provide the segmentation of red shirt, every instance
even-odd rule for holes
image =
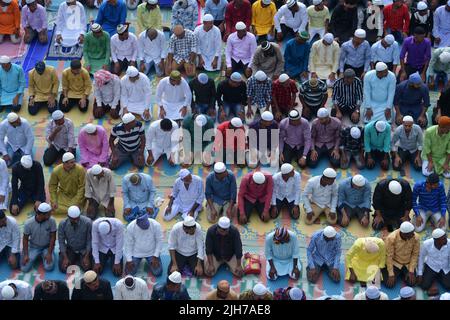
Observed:
[[[236,150],[245,150],[246,141],[245,132],[244,128],[242,127],[238,129],[230,129],[230,121],[226,121],[218,125],[216,134],[214,142],[215,144],[215,149],[217,152],[221,151],[224,146],[226,150],[227,149]],[[227,142],[227,132],[230,137],[236,135],[234,138],[234,144],[229,146]],[[222,139],[218,136],[220,132]],[[239,141],[239,146],[238,144]]]
[[[295,81],[289,79],[289,84],[286,86],[279,82],[278,79],[273,82],[272,89],[272,96],[276,98],[277,104],[279,109],[282,113],[286,113],[290,111],[293,106],[293,102],[292,95],[297,93],[298,91]]]
[[[248,31],[251,24],[251,18],[252,14],[251,9],[251,5],[248,0],[244,0],[240,8],[236,8],[232,0],[226,7],[225,14],[225,18],[226,32],[230,34],[236,31],[235,27],[236,23],[240,21],[244,22]]]
[[[394,9],[392,4],[385,6],[383,11],[384,19],[384,30],[391,29],[391,31],[399,31],[408,33],[409,31],[410,20],[409,11],[407,5],[403,4],[399,9]]]
[[[268,212],[270,208],[273,190],[273,180],[271,175],[264,173],[265,179],[266,177],[265,183],[261,185],[257,184],[253,181],[253,171],[245,175],[242,179],[240,185],[238,196],[238,206],[240,213],[245,214],[244,205],[244,199],[252,203],[255,203],[257,199],[260,203],[264,203],[264,212]]]

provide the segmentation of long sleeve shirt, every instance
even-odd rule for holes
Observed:
[[[398,43],[396,41],[391,45],[385,48],[382,44],[382,39],[372,45],[371,50],[371,62],[375,63],[378,62],[391,63],[394,65],[398,65],[400,62],[400,51]]]
[[[8,169],[6,163],[3,159],[1,159],[0,164],[0,196],[5,196],[3,197],[7,198],[9,191],[9,174]]]
[[[172,85],[169,80],[169,77],[164,77],[158,84],[156,92],[156,98],[158,106],[162,106],[166,103],[178,103],[183,106],[188,106],[191,104],[192,94],[189,86],[185,79],[182,79],[180,85]]]
[[[442,272],[447,275],[450,271],[450,239],[447,239],[447,244],[443,246],[439,249],[435,248],[434,239],[431,238],[424,241],[421,246],[418,265],[417,272],[417,276],[422,276],[425,264],[436,273]]]
[[[388,4],[390,5],[385,6],[383,10],[384,20],[384,30],[398,31],[407,33],[409,32],[410,16],[409,10],[407,4],[402,4],[400,8],[394,8],[393,4]]]
[[[324,146],[329,149],[334,148],[339,148],[340,144],[341,121],[334,117],[330,117],[329,123],[325,124],[320,123],[318,119],[313,120],[311,127],[311,138],[312,148],[320,148]]]
[[[414,273],[417,266],[419,256],[420,248],[420,241],[419,236],[415,233],[413,238],[407,240],[403,240],[400,235],[400,230],[398,229],[388,235],[385,240],[386,254],[386,265],[389,276],[394,276],[394,266],[401,270],[405,265],[410,273]]]
[[[226,201],[232,201],[236,202],[237,190],[237,185],[235,176],[231,170],[227,170],[228,174],[225,178],[221,180],[217,179],[216,175],[213,171],[208,175],[206,179],[205,190],[205,196],[207,200],[211,198],[214,203],[221,205]]]
[[[317,266],[323,266],[324,264],[331,268],[338,269],[340,265],[341,251],[341,238],[340,234],[336,234],[333,240],[328,241],[324,239],[323,230],[319,230],[314,233],[311,237],[311,239],[307,248],[307,252],[308,268],[313,269]]]
[[[68,205],[80,205],[84,202],[85,186],[85,171],[83,167],[77,164],[74,168],[69,171],[66,171],[61,163],[61,165],[56,166],[51,174],[48,186],[51,202],[59,203],[59,205],[71,203]]]
[[[16,254],[20,252],[20,242],[21,238],[20,231],[19,227],[15,218],[8,216],[6,218],[6,226],[0,228],[0,252],[4,250],[5,247],[11,247],[11,254]]]
[[[442,39],[440,40],[444,40],[448,35],[450,31],[450,13],[446,10],[445,6],[440,6],[435,10],[434,15],[433,36],[437,38],[437,37]]]
[[[130,112],[134,112],[139,113],[143,112],[151,107],[151,86],[150,81],[144,73],[140,72],[139,77],[135,82],[130,81],[129,76],[125,75],[121,80],[121,89],[120,102],[121,106],[128,108]]]
[[[179,135],[178,124],[174,121],[172,121],[172,129],[168,132],[162,130],[160,125],[162,120],[157,120],[152,122],[146,132],[146,149],[154,152],[159,151],[166,154],[174,153],[178,151],[179,141]]]
[[[4,35],[13,34],[15,30],[20,28],[21,14],[20,7],[19,9],[18,1],[11,1],[8,6],[4,6],[0,12],[0,34]]]
[[[315,176],[310,178],[307,183],[303,192],[303,201],[306,213],[313,211],[311,205],[313,203],[321,208],[329,208],[331,212],[336,212],[336,208],[338,199],[338,183],[335,181],[332,185],[322,186],[320,182],[322,177],[323,176]]]
[[[24,72],[21,66],[12,63],[10,69],[7,71],[0,67],[0,106],[13,105],[13,99],[18,95],[23,95],[24,90],[26,85],[25,80]],[[19,98],[19,105],[21,100]]]
[[[246,140],[246,133],[244,127],[238,128],[231,128],[231,121],[224,121],[218,125],[214,141],[215,147],[216,152],[221,152],[225,150],[229,150],[241,152],[245,152]],[[222,139],[218,138],[220,134]]]
[[[56,98],[58,94],[59,84],[59,80],[55,70],[53,66],[46,65],[43,75],[38,74],[35,69],[29,70],[28,83],[28,92],[29,96],[34,96],[35,102],[44,102],[48,101],[49,96],[52,95]]]
[[[139,174],[141,180],[140,180],[139,184],[135,185],[129,181],[131,177],[135,173],[129,173],[123,177],[122,184],[122,194],[124,202],[124,209],[133,209],[136,205],[141,209],[150,208],[154,208],[154,201],[156,190],[152,179],[149,175],[142,173]]]
[[[0,283],[0,292],[3,288],[11,283],[13,283],[15,286],[17,290],[17,296],[16,296],[11,300],[21,301],[32,300],[33,294],[31,285],[24,281],[20,280],[12,280],[8,279]],[[5,300],[1,293],[0,294],[0,300]]]
[[[150,225],[148,229],[144,230],[139,227],[134,219],[127,227],[125,235],[124,254],[127,262],[131,262],[133,257],[138,258],[159,257],[161,253],[164,237],[160,223],[153,219],[148,218]]]
[[[111,48],[110,35],[105,31],[103,31],[102,36],[98,37],[94,36],[92,31],[85,36],[84,43],[83,52],[84,66],[91,66],[91,72],[94,73],[98,70],[104,65],[109,66],[110,62],[111,52]]]
[[[108,163],[108,157],[109,147],[107,133],[105,129],[101,126],[97,125],[96,133],[95,136],[87,134],[82,128],[78,136],[78,141],[80,152],[80,164],[88,164],[87,168],[98,163]]]
[[[97,289],[93,290],[84,283],[84,279],[81,280],[80,288],[74,288],[72,293],[71,300],[77,301],[78,300],[84,300],[88,301],[97,300],[103,300],[107,301],[109,300],[113,300],[113,293],[111,287],[110,282],[99,277],[99,285]]]
[[[275,230],[267,234],[265,240],[265,254],[266,260],[282,260],[287,261],[285,260],[299,259],[300,257],[299,247],[300,247],[298,243],[297,234],[289,230],[288,229],[289,237],[289,241],[285,243],[276,243],[273,241]]]
[[[100,218],[93,222],[92,229],[92,254],[94,258],[95,263],[100,263],[99,252],[106,253],[110,250],[115,256],[114,264],[119,264],[122,258],[122,251],[124,243],[124,227],[122,223],[119,219],[115,218]],[[103,220],[108,220],[110,223],[111,229],[109,233],[105,235],[101,235],[98,230],[99,225]]]
[[[333,87],[332,98],[332,102],[340,107],[345,107],[353,109],[360,106],[363,100],[363,84],[360,79],[355,77],[351,84],[346,84],[343,78],[338,79],[335,83]]]
[[[299,75],[300,73],[308,71],[308,66],[310,54],[311,46],[308,42],[303,43],[299,44],[296,39],[290,39],[286,44],[284,54],[285,66],[285,70],[288,75],[293,78]]]
[[[207,256],[212,255],[219,261],[229,261],[234,255],[237,259],[241,259],[243,255],[242,243],[239,231],[235,226],[231,225],[229,231],[226,235],[221,235],[218,231],[218,225],[216,224],[211,226],[208,230],[206,235],[205,246],[205,252]]]
[[[256,35],[260,36],[261,35],[267,35],[271,30],[274,25],[274,17],[277,11],[275,3],[271,2],[269,6],[262,7],[262,0],[257,0],[252,5],[251,23],[255,30]]]
[[[429,191],[427,190],[426,185],[426,180],[421,182],[417,182],[414,184],[412,198],[412,205],[415,215],[418,216],[420,210],[426,211],[431,211],[433,214],[439,212],[441,213],[442,217],[445,217],[446,212],[447,208],[447,201],[444,186],[442,182],[440,182],[438,187]]]
[[[405,60],[407,64],[417,69],[421,69],[426,63],[430,61],[431,57],[431,44],[430,40],[426,37],[421,43],[416,43],[412,35],[404,40],[400,53],[400,59]]]
[[[278,76],[282,74],[284,69],[284,58],[282,53],[277,43],[270,43],[275,53],[273,56],[265,56],[261,46],[258,46],[254,54],[251,62],[249,66],[252,70],[253,74],[260,70],[266,73],[267,77],[271,78],[274,76]]]
[[[301,176],[299,172],[295,171],[294,176],[285,181],[282,176],[281,172],[276,173],[273,177],[273,184],[274,184],[271,203],[272,205],[276,205],[276,201],[277,199],[281,201],[286,198],[288,202],[293,203],[298,206],[300,202],[301,198]]]
[[[183,143],[185,152],[189,150],[193,152],[201,151],[205,151],[214,139],[214,120],[209,116],[205,114],[206,122],[201,128],[196,123],[192,114],[185,116],[182,122],[182,128],[185,132],[189,133],[189,137],[185,136],[183,139]]]
[[[399,106],[400,110],[404,108],[412,108],[421,110],[422,107],[426,109],[430,106],[430,98],[428,86],[423,83],[419,89],[409,87],[408,80],[405,80],[396,86],[394,101],[394,105]]]
[[[172,196],[174,199],[174,203],[176,203],[183,212],[191,210],[194,204],[198,204],[200,208],[203,203],[205,194],[204,196],[203,180],[198,176],[192,174],[192,180],[187,189],[184,183],[180,178],[177,178],[174,184],[172,192]]]
[[[247,96],[251,99],[251,103],[258,106],[258,108],[264,108],[270,105],[272,98],[272,83],[271,79],[267,79],[263,82],[257,81],[255,75],[249,78],[247,85]]]
[[[48,124],[46,128],[46,140],[56,148],[59,152],[60,150],[69,151],[69,149],[75,149],[77,144],[74,133],[74,126],[72,120],[68,119],[69,118],[64,118],[64,122],[61,126],[62,128],[54,137],[51,142],[49,138],[52,133],[58,126],[53,119]]]
[[[369,154],[371,151],[376,150],[382,151],[386,153],[390,152],[391,148],[391,129],[390,125],[386,122],[386,129],[381,133],[377,131],[375,125],[377,121],[372,121],[365,126],[364,131],[364,151]]]
[[[444,63],[443,63],[439,57],[443,52],[445,52],[450,53],[450,48],[448,47],[444,47],[446,48],[438,48],[433,51],[429,65],[428,70],[428,74],[432,76],[436,75],[436,73],[441,72],[443,72],[447,74],[447,75],[450,74],[450,62]]]
[[[215,57],[221,57],[222,53],[222,39],[219,27],[213,26],[209,31],[205,31],[203,25],[199,25],[194,29],[194,34],[197,38],[197,52],[199,55],[207,57],[208,59],[212,59]]]
[[[37,3],[37,7],[35,11],[33,12],[32,13],[28,6],[23,7],[22,10],[22,16],[21,20],[23,29],[28,27],[38,32],[40,32],[43,30],[48,28],[47,17],[46,9],[41,5]]]
[[[31,200],[35,202],[36,201],[45,202],[46,198],[45,191],[45,184],[43,170],[41,165],[38,161],[33,161],[33,165],[30,169],[26,169],[22,166],[20,162],[13,165],[12,170],[11,187],[12,185],[11,205],[17,205],[19,200],[19,193],[22,192],[30,196]]]
[[[196,254],[198,259],[204,260],[205,251],[204,246],[204,237],[199,223],[196,223],[195,233],[191,235],[185,232],[183,228],[183,221],[176,223],[173,227],[169,234],[168,246],[168,250],[174,250],[183,256],[188,257],[192,256]]]
[[[191,90],[192,96],[192,102],[191,106],[195,108],[195,104],[207,104],[211,108],[215,108],[216,90],[215,83],[213,79],[208,79],[208,81],[205,85],[200,83],[196,77],[189,82],[189,86]]]
[[[72,32],[76,32],[81,35],[84,35],[86,28],[87,23],[85,10],[83,5],[79,2],[77,0],[74,6],[68,6],[67,2],[63,2],[59,5],[56,21],[56,35],[62,35],[66,29]]]
[[[124,0],[118,0],[115,5],[114,5],[107,1],[105,1],[100,5],[95,22],[100,24],[105,31],[109,33],[110,37],[116,34],[116,29],[119,24],[125,24],[126,20],[127,12],[127,7]]]
[[[85,193],[85,197],[89,199],[94,199],[98,203],[106,207],[109,205],[110,199],[115,197],[116,191],[116,186],[114,181],[114,177],[110,169],[106,168],[103,168],[103,176],[101,177],[95,176],[90,168],[86,174]]]
[[[115,64],[118,60],[123,61],[125,58],[129,61],[136,61],[138,53],[138,42],[137,37],[133,33],[129,32],[127,40],[120,40],[118,34],[111,37],[110,46],[111,44],[111,58]]]
[[[147,4],[148,3],[144,2],[137,6],[137,23],[140,31],[147,30],[153,28],[158,30],[162,30],[162,17],[160,8],[157,4],[156,8],[150,10],[147,8]]]
[[[176,63],[180,63],[183,61],[187,62],[190,61],[190,57],[191,53],[197,53],[197,44],[198,44],[196,35],[190,30],[184,30],[184,38],[179,38],[174,34],[170,37],[168,45],[168,53],[173,55],[173,59]]]
[[[161,30],[157,30],[157,35],[155,39],[151,40],[147,35],[147,29],[139,34],[138,43],[138,59],[147,63],[153,62],[157,64],[161,62],[161,59],[165,58],[167,54],[167,46],[164,34]]]
[[[109,105],[113,110],[119,105],[119,101],[121,97],[121,79],[117,75],[113,75],[112,79],[101,87],[98,86],[98,84],[94,84],[94,94],[97,106],[101,106],[102,104]]]
[[[227,68],[231,68],[232,64],[231,60],[238,62],[242,61],[243,64],[247,64],[251,62],[254,53],[257,47],[256,39],[254,35],[248,32],[246,34],[241,40],[238,36],[236,31],[229,36],[227,40],[225,52],[226,60],[226,64]]]
[[[429,127],[425,130],[424,137],[424,143],[422,153],[422,159],[427,160],[427,156],[430,154],[434,165],[434,171],[438,174],[442,174],[443,170],[443,165],[447,157],[450,152],[450,133],[445,134],[441,135],[438,132],[438,126],[437,125]],[[0,127],[1,130],[1,124]]]
[[[269,174],[264,174],[266,181],[262,184],[256,184],[253,180],[253,171],[244,176],[241,180],[238,197],[238,207],[240,212],[243,213],[245,212],[244,207],[245,200],[254,203],[257,201],[264,204],[264,208],[263,212],[268,212],[270,207],[273,191],[273,177]]]
[[[120,279],[116,284],[114,288],[114,300],[150,300],[150,295],[148,287],[147,282],[140,278],[134,277],[134,286],[131,290],[127,287],[125,283],[125,279]]]
[[[308,18],[307,9],[305,5],[300,2],[296,2],[300,9],[294,13],[290,10],[286,4],[280,7],[274,17],[274,21],[275,27],[277,32],[281,32],[281,24],[283,24],[290,28],[295,32],[300,32],[305,30],[308,22]]]
[[[403,150],[408,151],[412,153],[416,152],[417,150],[421,151],[423,148],[423,132],[419,125],[413,124],[411,131],[407,134],[402,124],[395,129],[392,139],[391,143],[393,151],[398,151],[398,148],[401,148]]]
[[[359,128],[361,132],[361,136],[360,137],[356,139],[351,136],[351,127],[346,127],[341,130],[341,144],[340,148],[345,151],[350,152],[356,154],[360,153],[363,149],[364,133],[363,134],[364,129],[361,127],[357,127]]]
[[[327,45],[323,44],[323,41],[317,41],[313,43],[309,57],[309,71],[314,72],[318,75],[319,79],[328,79],[328,76],[332,73],[337,73],[339,64],[340,50],[339,44],[335,40],[331,45]]]
[[[387,76],[382,78],[378,78],[376,70],[368,71],[364,77],[364,95],[363,106],[367,109],[372,109],[373,115],[371,119],[372,121],[379,120],[385,120],[384,111],[387,109],[391,109],[394,104],[394,100],[396,88],[396,78],[394,73],[389,70]]]
[[[174,2],[172,6],[171,28],[173,29],[176,25],[182,25],[184,29],[187,29],[193,31],[197,23],[198,19],[198,5],[196,0],[186,0],[184,3],[187,5],[180,5],[178,1]]]
[[[393,213],[397,216],[404,216],[405,212],[411,210],[412,206],[412,193],[411,188],[409,184],[406,180],[400,179],[396,179],[401,185],[402,191],[399,195],[395,195],[389,191],[389,183],[394,179],[382,179],[376,186],[373,195],[373,206],[376,211],[380,210],[384,218],[391,218]]]
[[[370,237],[366,238],[358,238],[347,252],[345,260],[348,269],[352,268],[356,274],[359,281],[367,281],[371,280],[374,275],[381,269],[385,267],[386,257],[386,250],[384,241],[382,239],[374,237]],[[372,253],[367,252],[365,246],[365,242],[369,239],[377,244],[379,248],[378,252]],[[349,276],[349,272],[348,271],[346,276],[347,280]]]
[[[250,143],[256,142],[256,146],[257,150],[262,151],[266,150],[273,151],[272,149],[275,149],[279,140],[278,133],[278,125],[276,121],[272,121],[272,122],[269,126],[263,127],[260,120],[256,120],[249,125],[249,139]]]
[[[241,81],[237,87],[230,86],[228,78],[218,83],[217,90],[217,94],[216,98],[218,106],[222,107],[224,103],[234,103],[244,105],[246,105],[247,101],[247,96],[246,92],[247,90],[247,86],[245,82]]]
[[[329,25],[330,32],[336,37],[339,38],[339,42],[342,43],[348,40],[353,36],[354,32],[358,27],[358,15],[357,8],[346,8],[343,4],[339,4],[333,11],[331,17]]]
[[[31,127],[28,121],[21,117],[21,124],[15,127],[10,124],[7,119],[3,120],[0,124],[0,153],[6,156],[7,152],[5,141],[5,137],[9,140],[7,142],[14,152],[20,149],[26,155],[31,155],[34,142],[34,135],[32,131]]]
[[[63,71],[62,78],[62,86],[63,90],[67,90],[67,98],[80,99],[91,94],[92,88],[92,82],[89,73],[86,69],[82,68],[81,73],[77,74],[73,73],[69,67]]]
[[[61,254],[62,253],[66,253],[68,246],[72,251],[85,255],[91,251],[92,235],[92,223],[91,219],[85,216],[80,216],[79,220],[76,224],[72,224],[69,218],[67,218],[60,222],[58,228],[58,241]]]
[[[217,4],[212,0],[207,0],[204,9],[204,14],[210,14],[214,17],[214,21],[223,21],[225,18],[225,11],[228,4],[228,0],[219,0]]]
[[[338,207],[340,208],[345,205],[346,205],[352,208],[356,207],[365,209],[370,210],[371,206],[371,187],[369,181],[365,178],[365,185],[361,188],[356,188],[352,186],[352,176],[343,180],[339,183],[338,194]]]
[[[301,118],[300,125],[291,125],[289,119],[285,118],[280,122],[279,127],[280,130],[279,135],[280,141],[279,145],[280,153],[282,153],[284,149],[284,145],[287,144],[292,148],[297,149],[303,147],[303,156],[307,156],[310,150],[311,146],[311,130],[308,122],[305,118]]]
[[[344,72],[344,67],[346,64],[356,68],[364,67],[364,71],[370,70],[371,52],[371,48],[369,42],[365,40],[364,42],[359,45],[360,46],[355,47],[352,39],[342,44],[339,62],[339,69],[341,73]]]
[[[243,0],[241,5],[238,9],[235,5],[234,1],[230,1],[226,6],[224,19],[225,19],[226,32],[230,34],[236,31],[235,27],[236,23],[240,21],[244,22],[248,30],[251,24],[251,14],[252,16],[251,5],[248,0]]]

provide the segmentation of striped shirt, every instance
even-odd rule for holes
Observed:
[[[337,105],[339,108],[344,107],[354,109],[360,106],[362,102],[363,98],[363,88],[362,81],[358,78],[355,77],[350,86],[345,83],[343,78],[337,80],[333,87],[332,100],[333,104]]]
[[[128,152],[133,152],[137,150],[141,145],[141,141],[140,137],[144,135],[144,128],[141,122],[136,121],[136,125],[129,131],[125,131],[125,126],[122,122],[113,127],[111,134],[114,137],[119,139],[118,144],[124,150]]]
[[[299,85],[299,95],[305,102],[309,107],[314,109],[322,107],[322,106],[328,97],[327,86],[325,82],[321,80],[318,80],[318,84],[316,87],[312,87],[309,82],[309,80],[307,80]]]
[[[426,191],[426,180],[421,182],[416,182],[413,188],[412,200],[413,208],[415,215],[418,216],[419,214],[419,210],[430,211],[434,213],[440,212],[443,218],[444,217],[447,209],[446,196],[444,186],[441,181],[439,183],[439,187],[430,191]]]
[[[323,266],[324,264],[332,268],[339,269],[341,253],[341,237],[338,233],[333,240],[326,241],[323,235],[323,230],[319,230],[312,235],[311,240],[307,248],[308,267],[312,269],[318,266]]]

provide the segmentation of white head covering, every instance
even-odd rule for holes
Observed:
[[[5,300],[9,300],[13,299],[15,295],[15,291],[14,290],[10,285],[7,285],[3,287],[1,291],[2,298]]]
[[[326,33],[323,38],[323,40],[329,44],[333,43],[334,39],[334,35],[331,33]]]
[[[391,182],[390,180],[388,187],[390,192],[395,195],[399,195],[402,191],[402,187],[400,183],[398,181],[394,180],[392,180]]]
[[[128,66],[127,70],[126,71],[126,75],[130,77],[136,77],[139,73],[138,69],[136,67],[132,66]]]
[[[432,233],[432,237],[433,239],[437,239],[442,237],[447,234],[446,233],[443,229],[440,228],[436,228]]]
[[[284,73],[280,75],[278,79],[280,83],[283,83],[287,81],[288,79],[289,81],[289,76],[286,74]]]
[[[231,224],[231,222],[229,218],[225,216],[221,216],[223,217],[219,218],[218,224],[220,228],[225,229],[226,229],[230,228]]]
[[[393,35],[389,34],[385,36],[384,39],[386,43],[390,46],[391,45],[395,42],[395,39]]]
[[[127,29],[127,25],[125,24],[119,24],[116,29],[117,33],[120,34],[124,33]]]
[[[412,287],[406,286],[402,288],[401,287],[400,293],[400,297],[403,298],[410,298],[414,296],[415,295],[415,291]]]
[[[25,0],[26,4],[30,4],[36,1],[37,0],[26,0],[26,2]]]
[[[260,70],[256,72],[255,75],[256,80],[261,81],[265,81],[267,78],[267,76],[265,72]]]
[[[268,289],[261,283],[257,283],[253,288],[253,293],[259,296],[261,296],[265,295],[268,291]]]
[[[380,297],[380,292],[378,288],[379,287],[373,286],[368,286],[365,292],[366,297],[370,299],[376,299]]]
[[[80,209],[76,206],[70,206],[68,209],[68,216],[71,218],[75,219],[79,217],[81,213]]]
[[[238,82],[242,81],[242,77],[240,73],[236,72],[233,72],[230,77],[231,80],[237,82]]]
[[[11,62],[11,58],[9,56],[3,55],[4,56],[0,56],[0,64],[6,64]]]
[[[179,173],[179,175],[180,179],[184,179],[185,178],[189,175],[191,174],[189,170],[187,169],[181,169]]]
[[[412,117],[408,115],[409,116],[404,116],[402,120],[404,122],[410,122],[414,123],[414,121]]]
[[[261,116],[261,119],[265,121],[272,121],[274,119],[273,114],[269,111],[264,111]]]
[[[320,5],[318,4],[322,3],[322,0],[313,0],[313,5]]]
[[[83,276],[85,283],[91,283],[97,279],[97,273],[95,271],[91,270],[90,270],[86,272],[85,272]]]
[[[84,130],[89,134],[93,134],[97,129],[96,125],[95,125],[91,123],[87,123],[89,124],[85,125]]]
[[[288,116],[290,120],[297,120],[301,119],[301,116],[299,112],[297,111],[299,110],[294,109],[289,112]]]
[[[271,2],[271,0],[262,0],[262,1],[265,5],[269,5]]]
[[[72,160],[76,158],[74,156],[71,152],[67,152],[63,154],[62,158],[62,162],[64,163]]]
[[[90,170],[92,174],[96,175],[100,174],[103,170],[103,168],[98,164],[97,164],[93,166],[92,167]]]
[[[183,225],[187,227],[192,227],[196,225],[195,219],[192,216],[188,215],[184,218]]]
[[[53,120],[59,120],[63,118],[64,117],[64,113],[60,110],[57,110],[53,112],[51,116]]]
[[[357,127],[355,126],[350,129],[350,134],[353,139],[359,139],[361,136],[361,130]]]
[[[266,179],[263,173],[259,172],[255,172],[252,177],[253,181],[257,184],[262,184],[264,183]]]
[[[135,116],[131,113],[127,113],[122,116],[122,121],[125,125],[126,124],[130,123],[135,120]]]
[[[246,26],[244,22],[240,21],[236,23],[235,28],[237,30],[245,30],[246,28]]]
[[[441,294],[439,300],[450,300],[450,293],[448,292]]]
[[[366,31],[362,29],[358,29],[354,32],[354,36],[359,38],[364,39],[366,38]]]
[[[301,300],[303,297],[303,291],[297,287],[294,287],[289,290],[289,296],[291,299],[292,300]]]
[[[16,120],[20,117],[16,114],[17,113],[11,112],[7,115],[7,119],[9,123],[14,123],[12,122],[18,121]]]
[[[222,173],[226,171],[226,167],[224,163],[222,162],[217,162],[216,164],[215,162],[214,168],[214,172],[218,173]]]
[[[153,5],[158,3],[158,0],[147,0],[148,5],[149,4],[152,4]]]
[[[205,14],[203,18],[203,22],[210,22],[214,21],[214,17],[210,14]]]
[[[384,121],[377,121],[375,125],[376,130],[381,133],[382,132],[384,132],[386,128],[386,122]]]
[[[331,226],[328,226],[324,228],[323,235],[328,238],[334,238],[336,236],[337,232],[335,228]]]
[[[447,6],[450,6],[450,0],[448,1],[447,2]]]
[[[29,169],[32,167],[33,163],[33,161],[30,155],[25,155],[21,157],[21,164],[24,168]]]
[[[111,227],[109,223],[106,221],[101,221],[98,226],[98,230],[101,235],[105,235],[109,233],[111,231]]]
[[[101,25],[97,23],[93,23],[91,26],[91,30],[94,32],[97,32],[101,30],[102,29]]]
[[[442,52],[439,56],[440,61],[445,64],[450,62],[450,52],[446,51]]]
[[[325,118],[329,117],[329,113],[328,109],[323,107],[324,108],[320,108],[317,112],[317,117],[320,118]]]
[[[414,231],[415,229],[414,225],[410,222],[406,221],[400,225],[400,232],[403,233],[410,233]]]
[[[428,9],[428,8],[427,4],[423,1],[421,1],[417,3],[417,10],[424,10]]]
[[[323,172],[323,176],[327,177],[328,178],[336,178],[337,174],[335,170],[331,168],[326,168]]]
[[[206,119],[205,115],[201,114],[199,115],[195,118],[195,122],[199,127],[203,127],[207,122],[207,117]]]
[[[289,8],[295,5],[297,1],[295,0],[287,0],[286,4],[288,8]]]
[[[202,84],[207,84],[209,79],[207,74],[203,73],[199,73],[197,77],[198,81]]]
[[[234,127],[239,128],[243,126],[242,120],[238,117],[233,117],[235,118],[232,118],[230,122],[231,122],[231,123]]]
[[[294,170],[294,168],[291,164],[287,163],[284,163],[281,167],[281,173],[284,174],[288,174]]]
[[[365,185],[366,184],[366,180],[362,175],[358,174],[356,175],[352,178],[352,183],[358,187],[361,187]]]
[[[175,271],[171,273],[168,278],[171,282],[176,284],[180,284],[182,281],[181,273],[177,271]]]
[[[378,244],[371,239],[367,239],[369,238],[365,239],[365,248],[368,253],[375,253],[379,251],[379,247]]]
[[[375,71],[383,71],[388,69],[388,66],[383,62],[378,62],[376,65],[375,69],[377,70]]]
[[[41,203],[38,207],[38,211],[44,213],[50,212],[51,211],[51,207],[48,203],[45,202]]]

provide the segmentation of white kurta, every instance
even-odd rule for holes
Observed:
[[[139,73],[139,77],[137,81],[133,82],[129,81],[129,76],[125,75],[121,80],[121,97],[120,102],[122,107],[121,111],[123,114],[123,108],[127,108],[129,112],[141,115],[142,117],[145,110],[149,110],[151,101],[150,82],[147,76],[143,73]]]
[[[187,216],[189,212],[192,208],[195,203],[198,203],[199,205],[195,211],[194,216],[195,220],[197,217],[199,212],[202,208],[202,204],[204,199],[204,193],[203,182],[201,178],[195,175],[192,175],[192,181],[187,190],[184,183],[179,177],[175,182],[173,189],[172,195],[174,199],[171,212],[163,218],[167,221],[171,220],[176,217],[177,214],[181,213],[183,219]]]
[[[9,179],[9,175],[6,163],[3,159],[0,158],[0,196],[4,196],[5,198],[3,202],[0,202],[0,209],[3,210],[7,210],[8,208],[8,199],[10,188]]]
[[[157,36],[154,40],[150,40],[147,36],[147,29],[146,31],[141,32],[138,39],[138,57],[140,61],[144,61],[145,63],[149,63],[153,61],[156,64],[160,63],[161,59],[164,59],[167,54],[167,47],[165,37],[162,31],[157,30]]]
[[[169,158],[171,153],[178,154],[179,140],[179,132],[177,123],[174,121],[172,121],[172,130],[168,132],[164,131],[160,128],[160,124],[162,120],[158,120],[151,123],[149,128],[146,133],[146,149],[151,150],[154,158],[154,164],[164,153],[169,160]],[[177,159],[173,159],[174,161]]]
[[[74,5],[68,6],[66,2],[62,2],[59,7],[57,16],[56,25],[56,34],[62,36],[62,45],[66,47],[71,47],[77,44],[79,36],[85,34],[87,24],[85,11],[83,5],[77,1]]]
[[[166,118],[173,120],[178,120],[183,118],[181,115],[181,110],[184,106],[189,107],[191,104],[192,94],[190,88],[188,84],[184,78],[181,79],[180,85],[171,85],[169,77],[164,77],[159,83],[157,87],[156,98],[158,106],[163,106],[166,113]]]
[[[195,28],[194,33],[197,38],[197,53],[201,56],[205,63],[203,68],[208,71],[213,71],[220,70],[221,66],[222,46],[222,42],[221,33],[218,27],[214,26],[212,29],[207,32],[204,29],[203,25],[200,25]],[[212,63],[215,57],[218,57],[217,67],[215,68],[212,67]]]
[[[129,32],[128,40],[120,41],[118,33],[111,37],[110,45],[111,47],[111,58],[115,63],[119,60],[124,60],[125,58],[129,61],[136,61],[138,53],[138,44],[137,37],[133,33]]]

